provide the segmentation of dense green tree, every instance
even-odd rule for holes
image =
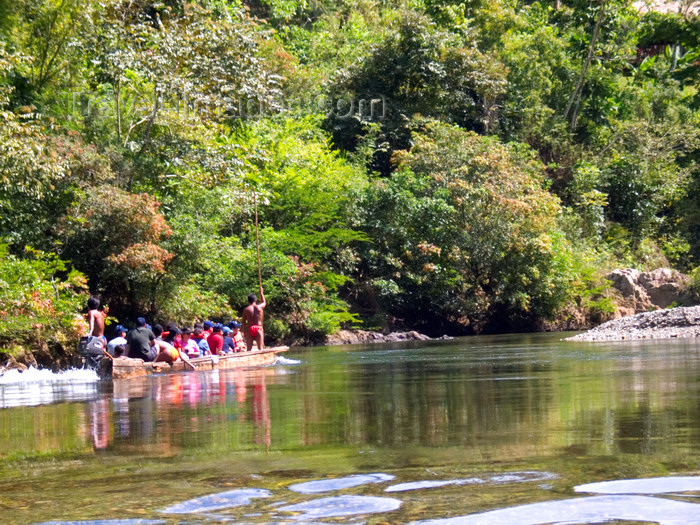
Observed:
[[[566,298],[567,280],[570,276],[567,266],[566,244],[557,230],[555,219],[560,205],[543,187],[543,170],[532,151],[517,145],[508,146],[452,126],[431,122],[422,133],[414,134],[414,145],[410,151],[397,154],[400,169],[389,179],[376,181],[362,205],[365,229],[373,241],[363,255],[362,292],[388,314],[419,324],[434,333],[448,329],[477,330],[528,326],[521,323],[553,314]]]
[[[110,186],[97,186],[78,200],[74,208],[58,225],[58,234],[63,241],[63,256],[68,258],[89,277],[94,290],[107,296],[117,312],[157,312],[156,298],[158,289],[164,279],[168,279],[168,268],[176,255],[161,246],[161,241],[172,233],[159,209],[160,203],[148,194],[131,194]]]
[[[444,119],[471,130],[490,133],[494,126],[495,108],[505,88],[505,71],[497,59],[480,52],[468,35],[439,29],[427,16],[415,11],[402,11],[381,43],[372,50],[369,56],[339,75],[336,91],[358,105],[360,99],[370,100],[374,97],[382,97],[381,133],[376,139],[377,147],[371,167],[387,176],[392,170],[390,159],[393,150],[407,148],[410,144],[410,119],[415,115]],[[326,126],[333,131],[335,143],[347,149],[354,150],[367,122],[379,120],[379,111],[371,112],[371,106],[367,104],[364,113],[359,106],[355,113],[338,111],[329,116]]]

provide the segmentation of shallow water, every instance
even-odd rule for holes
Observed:
[[[472,338],[392,345],[292,349],[279,365],[263,369],[187,373],[104,383],[83,371],[57,376],[38,371],[24,377],[0,376],[0,507],[3,523],[74,523],[111,525],[225,523],[506,523],[518,525],[545,523],[700,523],[700,345],[686,339],[612,344],[561,342],[562,333]]]

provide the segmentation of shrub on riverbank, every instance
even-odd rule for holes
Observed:
[[[87,332],[87,326],[82,313],[87,296],[87,281],[81,273],[75,270],[68,270],[65,264],[54,255],[28,249],[25,258],[19,258],[9,253],[7,245],[0,245],[0,353],[13,354],[27,350],[43,350],[58,347],[72,351],[76,348],[79,338]]]

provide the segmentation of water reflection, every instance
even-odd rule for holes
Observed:
[[[369,444],[400,449],[411,446],[439,447],[520,448],[524,455],[555,446],[565,446],[583,453],[602,454],[651,454],[667,452],[690,431],[696,447],[700,437],[699,383],[695,371],[700,365],[695,348],[674,347],[670,353],[660,343],[613,349],[576,345],[551,348],[514,345],[486,344],[457,350],[440,346],[372,352],[347,352],[342,368],[326,367],[321,359],[316,366],[321,372],[297,376],[298,389],[307,393],[302,401],[303,421],[300,438],[306,447],[321,443]]]
[[[288,367],[188,373],[114,381],[111,391],[103,392],[104,385],[89,384],[91,400],[87,405],[69,404],[32,413],[34,419],[42,412],[54,414],[53,418],[79,420],[67,433],[68,441],[88,440],[94,450],[146,451],[166,455],[209,446],[207,440],[235,448],[253,445],[270,449],[273,441],[282,449],[335,445],[382,447],[410,451],[411,447],[459,447],[499,454],[499,448],[522,457],[541,452],[607,455],[622,453],[651,455],[670,452],[680,441],[700,449],[700,383],[695,372],[700,366],[697,351],[677,343],[672,352],[653,344],[609,348],[567,343],[528,345],[520,338],[485,339],[455,347],[454,343],[391,349],[305,349],[304,362],[290,373]],[[0,427],[26,435],[25,418],[0,411]],[[25,449],[22,440],[7,439],[8,445]],[[46,439],[37,420],[36,440]],[[0,390],[7,401],[10,391],[3,385]],[[54,448],[51,442],[43,444],[43,450]],[[270,381],[276,386],[271,398]]]
[[[290,490],[304,494],[309,494],[340,490],[367,484],[373,484],[393,480],[396,476],[380,473],[375,473],[371,474],[366,474],[349,476],[341,478],[318,480],[294,484],[289,487]]]
[[[115,381],[111,407],[92,408],[95,418],[102,417],[105,424],[93,424],[95,449],[121,445],[130,446],[140,443],[147,445],[156,439],[163,454],[170,454],[181,448],[187,448],[192,435],[198,432],[207,432],[213,420],[222,424],[234,421],[241,423],[251,423],[254,429],[253,443],[269,448],[271,443],[271,424],[267,378],[275,376],[275,369],[255,369],[249,370],[212,371],[207,373],[176,374],[158,377],[146,377]],[[208,410],[221,405],[222,410]],[[108,424],[114,420],[114,427]]]
[[[15,382],[5,381],[0,387],[0,399],[6,408],[18,403],[24,406],[0,410],[0,436],[7,445],[0,455],[35,450],[45,453],[52,451],[83,450],[88,446],[97,451],[132,450],[142,448],[150,454],[170,455],[190,446],[200,446],[203,441],[196,437],[198,433],[211,434],[212,424],[220,425],[231,438],[238,435],[238,430],[229,426],[231,422],[243,424],[251,429],[251,441],[269,450],[271,443],[271,418],[267,378],[282,384],[287,375],[277,376],[275,368],[219,372],[178,374],[137,378],[100,384],[92,372],[88,378],[79,370],[77,375],[62,377],[44,370],[38,379],[26,376]],[[46,406],[45,401],[68,400],[90,398],[87,403],[69,403]],[[30,410],[27,406],[42,405]]]
[[[700,491],[700,477],[696,476],[674,477],[667,477],[626,480],[620,480],[592,483],[581,485],[575,487],[575,492],[583,492],[603,494],[666,494],[685,492],[695,492]]]
[[[319,499],[301,503],[279,507],[280,511],[300,513],[294,518],[299,521],[306,521],[312,519],[317,519],[389,512],[396,510],[401,506],[402,501],[392,498],[387,498],[367,496],[338,496]]]
[[[597,524],[615,520],[621,520],[658,523],[660,525],[700,525],[700,505],[696,504],[657,498],[638,496],[596,496],[585,498],[579,498],[525,505],[453,518],[429,520],[414,522],[414,525],[498,525],[506,524],[519,525]]]
[[[402,492],[406,491],[430,488],[436,488],[451,485],[489,485],[549,481],[557,479],[558,475],[548,472],[512,472],[488,476],[449,480],[424,480],[412,482],[401,483],[387,487],[386,492]]]
[[[77,521],[57,521],[43,522],[36,525],[164,525],[166,522],[159,520],[133,519],[115,519],[113,520],[99,520]]]
[[[109,441],[111,430],[110,426],[111,418],[109,399],[103,398],[89,404],[90,424],[93,445],[96,450],[101,449],[105,449],[109,445]]]
[[[255,498],[268,498],[272,495],[269,490],[251,488],[253,489],[238,489],[205,496],[197,498],[173,505],[162,510],[163,513],[178,514],[201,513],[206,513],[229,508],[247,505]]]

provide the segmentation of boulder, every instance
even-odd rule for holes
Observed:
[[[621,294],[622,300],[619,305],[619,314],[623,316],[664,308],[674,305],[686,305],[691,304],[688,288],[689,277],[679,272],[666,268],[659,268],[649,272],[643,272],[630,268],[616,269],[605,277],[611,281],[613,287]]]
[[[659,268],[649,272],[644,272],[640,274],[638,281],[640,285],[644,288],[652,304],[660,308],[667,308],[674,304],[683,304],[687,299],[687,292],[689,281],[689,277],[677,271],[666,268]]]

